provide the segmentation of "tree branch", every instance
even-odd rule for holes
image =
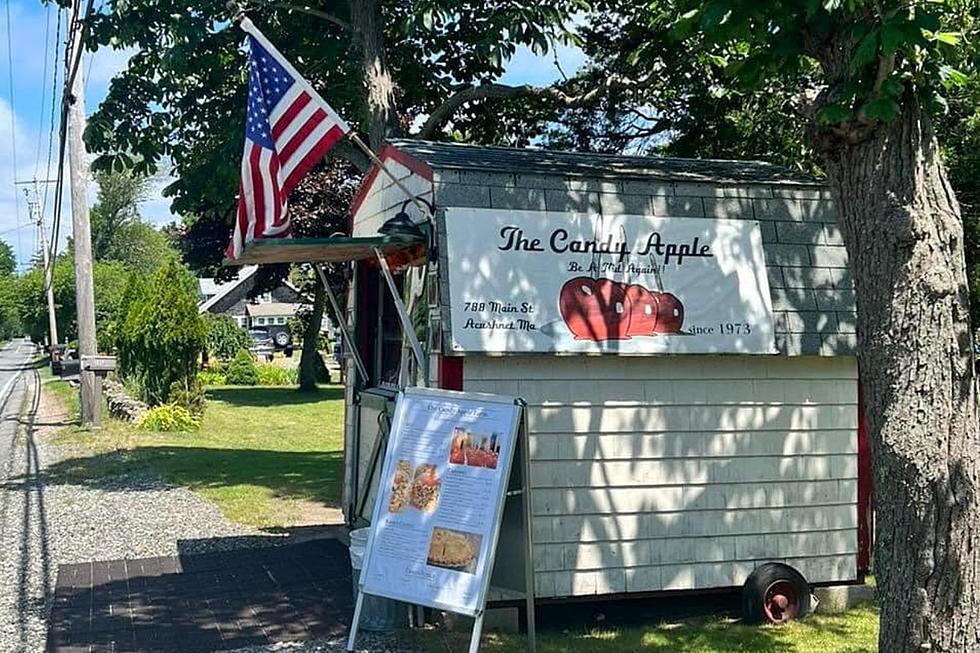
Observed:
[[[316,17],[329,22],[347,31],[352,31],[352,25],[334,14],[304,5],[300,6],[282,2],[267,2],[261,6],[274,8],[285,9],[290,12],[294,11]]]
[[[363,174],[367,173],[371,166],[371,162],[367,155],[357,147],[352,144],[350,140],[346,139],[342,139],[328,152],[327,158],[334,156],[346,161],[357,168]]]
[[[432,111],[416,136],[422,139],[432,139],[459,108],[469,102],[487,99],[509,99],[519,97],[529,97],[547,100],[565,108],[578,108],[589,106],[605,93],[615,90],[648,86],[654,81],[650,78],[636,80],[615,76],[611,76],[602,83],[582,93],[570,95],[556,86],[537,87],[530,85],[513,86],[496,83],[490,83],[477,86],[468,86],[457,91]]]

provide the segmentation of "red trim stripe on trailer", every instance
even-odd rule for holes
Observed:
[[[858,445],[858,501],[857,505],[858,519],[858,545],[857,562],[858,570],[861,574],[870,571],[871,555],[871,550],[873,543],[873,528],[872,496],[873,492],[871,458],[868,436],[868,428],[863,399],[863,393],[859,380],[858,385],[858,429],[857,433]]]
[[[442,389],[461,391],[463,390],[463,358],[459,357],[455,357],[439,356],[438,365],[438,387]]]

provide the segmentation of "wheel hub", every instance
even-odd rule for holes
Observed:
[[[763,607],[765,616],[768,622],[774,624],[781,624],[794,618],[799,610],[799,597],[791,582],[784,581],[777,581],[769,586],[764,595]]]

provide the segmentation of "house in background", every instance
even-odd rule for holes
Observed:
[[[239,271],[237,279],[218,283],[212,278],[198,278],[199,300],[199,313],[227,315],[233,318],[239,326],[248,330],[258,339],[263,331],[266,338],[271,338],[278,348],[286,347],[291,341],[288,323],[302,305],[311,301],[294,286],[285,280],[268,292],[250,298],[255,285],[255,276],[258,266],[243,266]],[[321,329],[328,330],[329,324],[325,317]]]
[[[219,283],[213,278],[198,278],[199,298],[199,313],[221,314],[230,316],[243,328],[250,329],[256,326],[251,319],[252,314],[246,309],[250,306],[265,305],[275,305],[279,311],[286,310],[281,316],[287,319],[295,315],[296,309],[307,300],[297,288],[287,281],[282,282],[272,290],[250,298],[255,285],[255,276],[258,266],[244,266],[240,270],[236,279]],[[262,317],[280,317],[280,313],[261,312]],[[263,319],[261,326],[267,326],[267,320]]]

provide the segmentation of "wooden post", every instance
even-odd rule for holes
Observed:
[[[87,196],[88,166],[84,144],[82,139],[85,126],[83,66],[77,65],[68,94],[68,138],[74,258],[79,346],[80,357],[97,355],[95,322],[91,238]],[[81,401],[81,423],[83,427],[96,428],[101,427],[101,378],[90,370],[80,369]],[[71,34],[70,61],[81,56],[83,45],[83,30],[80,13],[81,1],[76,0],[72,5],[70,22]]]
[[[47,301],[49,328],[49,352],[53,361],[56,354],[58,343],[58,336],[53,289],[53,270],[49,258],[47,235],[45,230],[42,211],[39,196],[38,181],[36,177],[32,182],[33,188],[33,198],[27,189],[25,189],[30,213],[39,231],[44,269],[44,280]]]

